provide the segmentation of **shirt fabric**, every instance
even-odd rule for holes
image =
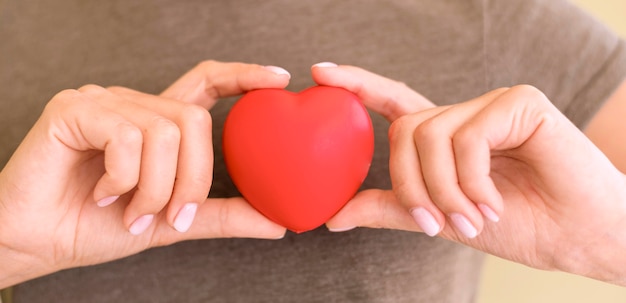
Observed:
[[[324,61],[355,65],[405,83],[440,106],[468,100],[498,87],[529,83],[539,88],[577,125],[582,128],[626,75],[626,49],[622,41],[602,25],[567,2],[559,0],[439,0],[333,1],[245,0],[213,1],[119,0],[99,1],[65,0],[54,1],[0,0],[0,153],[0,163],[4,164],[51,98],[57,92],[91,83],[103,86],[118,85],[157,94],[201,60],[233,61],[282,66],[292,73],[289,90],[298,91],[315,84],[310,77],[310,65]],[[323,228],[301,234],[288,233],[283,240],[224,239],[191,241],[149,250],[134,256],[100,265],[66,270],[15,286],[14,302],[400,302],[473,302],[479,280],[482,254],[470,248],[418,233],[362,228],[342,233],[332,233]],[[221,100],[211,111],[214,125],[215,167],[211,196],[220,197],[238,195],[226,172],[221,151],[221,133],[224,119],[236,98]],[[376,142],[374,161],[362,188],[389,188],[387,131],[389,123],[372,112]]]

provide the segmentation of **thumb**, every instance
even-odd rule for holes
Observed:
[[[383,228],[422,232],[409,213],[399,202],[392,191],[388,190],[371,189],[360,192],[351,200],[332,218],[325,224],[330,231],[346,231],[358,227]]]
[[[254,64],[236,63],[228,63],[213,61],[204,61],[189,71],[176,81],[161,94],[162,97],[179,100],[199,105],[209,109],[215,104],[218,98],[233,96],[241,94],[254,89],[267,88],[284,88],[289,84],[290,75],[285,69],[274,66],[263,66]]]
[[[153,245],[158,246],[166,245],[182,241],[196,239],[225,238],[248,238],[271,239],[280,239],[285,235],[286,229],[268,219],[261,214],[242,198],[237,197],[235,198],[209,198],[199,207],[193,224],[187,232],[181,233],[173,229],[165,221],[161,222],[155,230],[155,234],[152,238],[156,241]]]
[[[328,62],[324,62],[312,65],[312,76],[317,84],[330,86],[341,87],[355,93],[364,103],[366,107],[382,115],[391,123],[401,116],[436,106],[433,103],[401,82],[389,79],[357,67],[346,65],[338,65]]]

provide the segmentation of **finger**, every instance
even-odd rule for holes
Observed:
[[[142,233],[151,223],[155,214],[161,211],[167,204],[171,196],[176,176],[178,155],[181,137],[180,131],[177,125],[167,118],[136,103],[127,100],[105,89],[95,89],[89,86],[80,89],[83,93],[97,97],[103,107],[116,112],[141,130],[143,141],[140,164],[140,172],[138,182],[132,198],[125,211],[123,221],[131,233],[136,234]]]
[[[445,225],[445,216],[438,208],[431,199],[424,180],[421,167],[419,154],[413,137],[413,133],[416,127],[424,120],[446,109],[444,108],[435,108],[417,114],[407,115],[400,118],[393,122],[389,130],[390,154],[389,167],[393,190],[400,203],[404,206],[405,212],[409,213],[413,216],[415,221],[425,233],[430,236],[434,236],[440,232]]]
[[[162,210],[167,204],[170,199],[176,177],[178,154],[181,136],[180,131],[176,125],[171,121],[161,116],[155,116],[149,117],[137,117],[143,119],[144,139],[144,146],[142,154],[140,178],[134,195],[124,215],[124,221],[132,232],[135,224],[143,225],[143,223],[134,221],[142,219],[144,215],[156,214]]]
[[[455,156],[457,151],[454,144],[458,140],[474,139],[467,136],[457,138],[457,130],[501,93],[501,91],[497,91],[449,108],[421,123],[415,130],[415,143],[419,155],[421,171],[430,197],[440,210],[447,215],[451,222],[462,235],[468,238],[474,238],[480,233],[484,224],[481,209],[485,211],[487,216],[493,217],[494,213],[490,211],[489,202],[484,197],[483,193],[475,191],[470,192],[470,196],[464,191],[457,171],[463,167],[457,162]],[[486,175],[489,179],[490,164],[489,163],[490,157],[488,152],[482,162],[487,166],[482,168],[487,170]],[[465,141],[464,148],[473,149],[476,143],[472,141]],[[475,163],[464,163],[462,165],[475,165]],[[487,189],[491,190],[496,188],[488,187]]]
[[[101,106],[92,95],[88,95],[76,90],[66,90],[56,95],[49,103],[46,108],[46,112],[61,112],[65,116],[61,119],[65,125],[60,128],[56,136],[60,141],[71,149],[83,151],[94,150],[104,150],[104,158],[105,171],[94,188],[94,198],[100,206],[105,206],[115,201],[119,196],[128,192],[137,185],[139,177],[143,139],[140,130],[133,124],[117,113]]]
[[[196,104],[208,109],[212,108],[218,98],[238,95],[254,89],[267,88],[283,88],[287,86],[291,75],[285,70],[279,67],[273,66],[264,66],[252,64],[236,63],[226,63],[214,61],[204,61],[189,71],[176,81],[161,94],[162,97],[179,100],[189,103]]]
[[[412,231],[422,231],[410,215],[406,210],[403,205],[399,203],[392,191],[378,190],[373,189],[360,192],[342,208],[343,209],[326,223],[327,228],[331,231],[338,232],[350,230],[356,227],[385,228]]]
[[[431,199],[442,212],[448,215],[452,222],[463,235],[469,238],[473,238],[477,236],[482,226],[482,220],[478,212],[459,187],[456,172],[456,165],[451,137],[451,132],[443,119],[431,119],[420,125],[415,131],[415,143],[419,157],[419,164],[426,188]]]
[[[119,196],[130,191],[137,185],[139,177],[143,140],[140,129],[128,122],[124,121],[109,129],[114,133],[111,138],[105,143],[104,156],[104,161],[105,173],[94,188],[94,198],[98,206],[103,207],[115,202]],[[108,127],[101,125],[96,125],[93,127]],[[101,118],[105,113],[101,112]]]
[[[326,223],[327,228],[332,232],[342,232],[351,230],[357,227],[381,228],[410,231],[415,232],[425,232],[414,220],[414,216],[408,213],[403,205],[392,191],[375,189],[360,192],[344,206],[344,208]],[[448,224],[437,235],[445,239],[451,240],[467,244],[469,239],[459,237]]]
[[[175,242],[194,239],[223,238],[251,238],[278,239],[283,238],[287,229],[271,221],[252,208],[249,203],[242,198],[226,198],[224,199],[208,199],[198,208],[197,215],[198,221],[185,233],[180,233],[172,229],[166,221],[162,221],[156,228],[153,238],[156,246],[168,245]]]
[[[325,224],[330,232],[343,232],[351,230],[357,227],[380,228],[409,231],[412,232],[426,232],[413,221],[413,217],[406,211],[405,207],[401,204],[392,191],[371,189],[359,193],[338,213]],[[458,233],[450,225],[446,225],[437,235],[438,237],[474,247],[481,247],[479,243],[465,237],[459,237]]]
[[[483,140],[488,141],[490,148],[499,151],[517,148],[526,142],[536,130],[539,124],[549,122],[549,116],[545,113],[556,113],[558,111],[542,92],[532,86],[524,85],[520,85],[502,91],[502,93],[493,95],[493,99],[484,110],[475,116],[472,120],[467,123],[467,128],[475,128],[477,132],[483,134]],[[502,127],[493,127],[500,124]]]
[[[403,83],[386,78],[357,67],[345,65],[338,66],[333,63],[324,62],[313,65],[312,70],[313,79],[320,85],[334,86],[344,88],[356,94],[364,103],[369,108],[385,117],[389,122],[393,122],[399,117],[407,114],[434,107],[433,103],[407,86]]]
[[[539,118],[546,117],[540,111],[544,109],[543,104],[551,104],[541,92],[534,88],[526,86],[518,86],[504,91],[499,94],[492,95],[493,100],[459,129],[454,138],[455,157],[458,164],[458,170],[459,184],[468,197],[474,201],[485,216],[492,221],[497,222],[504,206],[501,196],[490,176],[493,158],[498,156],[500,151],[516,149],[526,141],[536,130],[539,125],[544,122]]]
[[[174,100],[167,99],[122,88],[109,88],[117,93],[125,96],[130,101],[148,107],[172,121],[179,127],[181,134],[180,146],[176,176],[173,192],[169,204],[166,217],[171,226],[181,232],[187,231],[194,220],[198,206],[204,202],[209,193],[212,181],[213,161],[212,132],[212,124],[210,115],[206,109],[192,104],[187,104]]]

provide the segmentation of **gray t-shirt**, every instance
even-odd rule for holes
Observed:
[[[356,65],[408,84],[438,105],[464,101],[495,88],[524,83],[537,86],[579,126],[583,125],[626,75],[626,50],[623,42],[597,22],[562,0],[429,0],[345,1],[233,0],[211,1],[120,0],[100,1],[68,0],[50,1],[0,0],[0,163],[5,163],[47,102],[59,90],[90,84],[125,86],[156,94],[201,60],[238,61],[281,66],[292,72],[290,90],[298,91],[314,84],[309,71],[311,64],[324,61]],[[322,228],[299,235],[290,233],[279,241],[228,239],[191,241],[147,251],[138,255],[105,264],[64,271],[15,286],[14,302],[456,302],[473,302],[483,255],[477,251],[443,240],[409,232],[363,229],[334,234]],[[220,151],[221,129],[225,117],[235,99],[223,100],[213,109],[216,156],[212,196],[232,196],[238,194],[226,173]],[[389,188],[387,122],[373,113],[376,135],[375,160],[363,188]]]

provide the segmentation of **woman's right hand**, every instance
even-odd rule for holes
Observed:
[[[0,288],[65,268],[101,263],[134,254],[149,248],[189,239],[229,237],[281,238],[286,229],[266,219],[241,198],[207,199],[212,180],[213,156],[209,109],[221,97],[237,95],[256,88],[284,88],[289,82],[289,74],[280,68],[236,63],[224,63],[209,61],[200,64],[186,74],[160,95],[152,95],[120,87],[104,88],[90,84],[77,90],[65,90],[55,96],[0,174],[0,284]]]

